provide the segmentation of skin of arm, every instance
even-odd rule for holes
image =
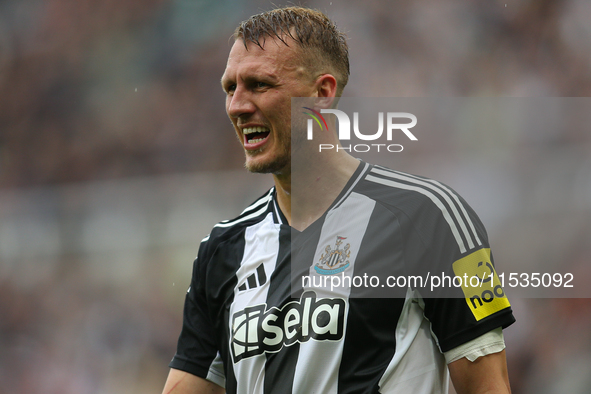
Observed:
[[[472,362],[465,358],[462,358],[449,364],[448,366],[453,384],[458,394],[511,394],[508,375],[505,351],[500,352],[487,355],[479,358]]]
[[[186,372],[171,368],[164,388],[162,394],[221,394],[225,393],[225,389],[218,385],[209,381]]]

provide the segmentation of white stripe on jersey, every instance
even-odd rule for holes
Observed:
[[[445,185],[435,180],[421,178],[414,175],[398,172],[384,167],[380,167],[384,172],[376,169],[375,172],[384,175],[391,176],[387,174],[397,174],[401,177],[398,179],[404,179],[408,181],[412,181],[409,178],[416,180],[416,182],[437,191],[439,188],[446,192],[450,196],[454,199],[462,212],[463,216],[470,227],[475,240],[478,245],[482,247],[482,244],[475,229],[474,225],[463,204],[458,197],[458,195],[451,190]],[[463,226],[465,236],[469,240],[470,248],[473,248],[470,237],[469,238],[459,214],[455,210],[455,205],[448,201],[451,207],[453,208],[459,223]],[[448,200],[446,195],[440,191],[438,192]],[[434,186],[425,185],[425,181],[432,185]]]
[[[430,198],[433,202],[441,211],[450,228],[459,248],[461,253],[466,252],[466,248],[458,229],[445,205],[433,193],[418,186],[413,186],[377,177],[369,175],[367,175],[366,180],[384,185],[418,192]]]
[[[430,323],[424,316],[423,308],[417,300],[419,296],[417,292],[407,288],[405,303],[396,328],[396,351],[379,382],[380,393],[420,393],[443,394],[448,392],[448,374],[443,357],[434,341]]]
[[[356,193],[351,193],[345,201],[327,214],[321,232],[314,256],[314,263],[318,262],[327,245],[334,246],[338,237],[343,237],[341,250],[350,243],[349,267],[344,271],[345,275],[353,276],[355,262],[375,206],[375,201],[363,195]],[[343,351],[345,339],[338,341],[319,341],[311,340],[300,344],[300,348],[294,378],[294,386],[291,393],[313,393],[334,394],[338,393],[338,373]],[[349,298],[351,288],[343,286],[335,289],[305,288],[304,291],[309,289],[316,292],[318,298]],[[309,271],[310,278],[315,277],[321,279],[327,275],[319,275],[312,266]],[[346,305],[343,336],[346,337],[346,328],[349,310],[347,301]],[[322,366],[322,369],[309,370],[311,365]],[[329,370],[333,373],[325,373]]]
[[[240,291],[239,286],[247,281],[248,276],[256,272],[259,265],[263,264],[268,278],[274,270],[279,250],[279,225],[275,224],[271,212],[263,220],[246,229],[244,236],[245,241],[244,254],[239,268],[236,273],[237,281],[234,291],[234,300],[231,305],[229,314],[230,318],[228,323],[231,334],[233,333],[233,317],[236,312],[243,311],[246,307],[255,305],[266,304],[270,280],[254,288]],[[264,384],[266,355],[263,353],[256,356],[243,359],[233,365],[234,374],[238,383],[237,394],[264,394]],[[233,342],[233,335],[231,335],[229,347],[238,346]],[[250,330],[247,334],[247,340],[251,333]]]

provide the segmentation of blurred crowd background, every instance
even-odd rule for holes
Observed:
[[[270,185],[269,177],[244,173],[243,156],[224,111],[224,97],[219,82],[231,44],[230,37],[238,21],[273,7],[269,1],[255,0],[1,0],[0,5],[0,393],[157,393],[162,389],[181,326],[182,305],[199,242],[215,222],[235,216]],[[584,0],[498,0],[465,2],[456,0],[384,1],[322,0],[298,2],[324,11],[349,35],[352,74],[344,95],[354,97],[581,97],[577,102],[590,113],[591,86],[591,2]],[[397,168],[445,181],[467,198],[487,225],[497,264],[509,270],[515,260],[532,270],[558,266],[573,274],[582,288],[591,275],[591,125],[583,121],[541,133],[534,129],[496,132],[469,129],[440,137],[439,145],[426,141],[408,155],[400,154]],[[519,323],[506,330],[510,375],[514,394],[591,393],[591,301],[584,292],[585,299],[511,299]]]

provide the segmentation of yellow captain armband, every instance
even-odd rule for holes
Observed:
[[[500,281],[491,260],[489,248],[482,248],[460,259],[453,263],[453,269],[455,276],[461,278],[461,287],[464,293],[466,302],[477,321],[487,317],[510,306],[510,304],[505,294]]]

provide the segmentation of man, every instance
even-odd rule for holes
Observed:
[[[183,328],[163,393],[230,393],[447,393],[448,368],[457,393],[510,393],[501,328],[514,322],[507,298],[491,298],[485,309],[465,298],[422,298],[418,289],[406,288],[394,298],[364,298],[364,291],[346,286],[331,292],[326,289],[314,289],[296,279],[314,271],[312,266],[326,260],[333,244],[346,259],[340,266],[349,275],[379,270],[398,275],[434,261],[444,270],[461,269],[468,262],[490,260],[485,231],[473,212],[455,193],[439,183],[369,165],[352,157],[343,150],[327,152],[319,157],[306,149],[300,129],[293,131],[299,161],[305,160],[305,171],[292,172],[291,97],[312,97],[317,108],[333,108],[347,82],[349,71],[347,44],[343,36],[323,13],[299,7],[288,7],[253,16],[238,27],[221,84],[227,95],[225,107],[245,152],[248,171],[272,174],[276,186],[234,219],[217,224],[201,244],[185,304]],[[322,142],[338,144],[333,123],[328,130],[315,134]]]

